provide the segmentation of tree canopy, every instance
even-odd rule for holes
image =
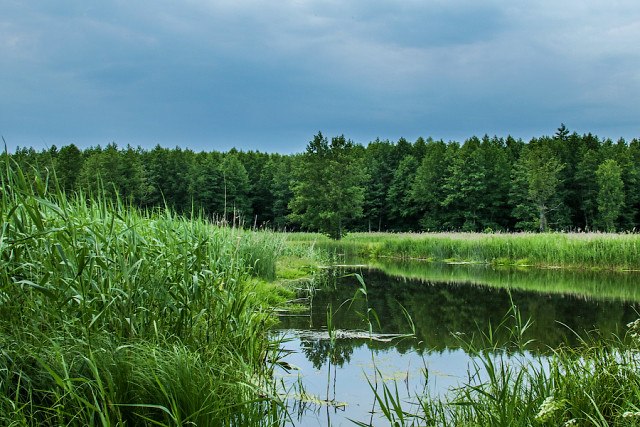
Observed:
[[[348,222],[361,217],[363,212],[364,192],[363,185],[366,175],[356,155],[353,143],[342,136],[332,138],[330,142],[319,132],[308,145],[305,153],[300,157],[294,170],[295,182],[292,187],[293,197],[289,204],[291,210],[290,219],[300,224],[304,229],[321,231],[336,239],[340,239]]]
[[[10,155],[30,177],[56,177],[58,186],[68,194],[78,190],[85,194],[99,191],[145,208],[169,207],[184,215],[196,214],[247,227],[319,231],[338,239],[347,231],[395,231],[576,230],[629,231],[640,228],[640,139],[614,141],[589,134],[580,135],[561,125],[552,135],[533,138],[527,142],[509,137],[472,137],[462,142],[419,138],[413,143],[402,138],[397,141],[376,140],[365,146],[357,144],[341,135],[328,138],[319,132],[307,145],[305,152],[291,155],[232,150],[228,152],[196,152],[179,148],[169,149],[158,146],[149,151],[129,146],[122,148],[113,143],[81,150],[75,144],[38,151],[32,148],[20,148]]]

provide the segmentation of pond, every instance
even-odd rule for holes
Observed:
[[[512,307],[516,307],[523,320],[533,320],[523,339],[534,341],[527,347],[529,354],[544,354],[561,345],[577,345],[581,337],[596,329],[601,336],[624,335],[626,324],[640,317],[640,272],[619,273],[587,271],[498,268],[485,265],[458,265],[412,262],[401,263],[388,260],[366,267],[334,268],[330,273],[335,279],[313,296],[308,313],[282,316],[278,334],[288,340],[283,343],[284,359],[293,369],[279,373],[290,395],[291,425],[304,426],[355,425],[351,420],[378,425],[385,425],[375,412],[373,387],[385,380],[403,400],[426,391],[437,397],[466,380],[471,359],[461,344],[490,333],[503,321],[513,327],[515,320],[507,315]],[[366,296],[359,290],[362,286],[355,273],[361,276],[366,286]],[[509,338],[498,333],[493,339],[498,342]],[[525,354],[514,355],[513,363],[518,363]],[[411,333],[413,337],[389,337]],[[373,324],[373,334],[368,334],[369,324]]]

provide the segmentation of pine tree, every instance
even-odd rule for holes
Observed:
[[[597,202],[598,186],[596,178],[596,171],[600,162],[600,157],[598,153],[591,149],[587,149],[576,168],[576,174],[577,192],[580,202],[580,211],[582,215],[582,223],[586,231],[593,227],[597,212]]]

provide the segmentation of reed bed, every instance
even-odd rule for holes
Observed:
[[[352,233],[339,241],[330,241],[323,236],[316,237],[316,245],[330,250],[348,254],[372,257],[386,257],[422,259],[437,261],[469,262],[532,266],[640,270],[640,234],[590,233],[398,233]],[[290,238],[301,243],[312,241],[310,236],[305,235],[304,239]]]
[[[275,275],[275,262],[284,245],[282,236],[266,232],[259,233],[215,226],[202,217],[186,219],[166,210],[145,212],[99,195],[65,195],[56,187],[55,182],[37,178],[31,182],[6,156],[1,173],[0,220],[0,425],[207,425],[280,425],[284,414],[270,374],[279,343],[268,342],[266,332],[271,322],[269,310],[263,307],[260,287],[252,286],[251,276],[270,279]]]

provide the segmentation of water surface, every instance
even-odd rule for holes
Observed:
[[[395,263],[388,261],[373,268],[345,268],[333,270],[335,281],[315,294],[307,314],[281,317],[280,333],[290,339],[283,347],[291,353],[284,359],[298,369],[282,374],[287,384],[301,384],[305,392],[292,401],[296,411],[291,424],[300,426],[351,425],[350,419],[384,426],[376,414],[372,417],[373,399],[372,386],[378,380],[395,381],[400,396],[407,399],[426,390],[433,395],[441,395],[466,380],[470,361],[462,342],[477,341],[504,321],[513,326],[514,320],[506,315],[514,305],[523,319],[533,319],[524,339],[533,341],[525,355],[544,354],[561,345],[577,345],[581,337],[596,329],[602,337],[624,336],[625,324],[638,318],[640,277],[638,273],[608,273],[588,271],[494,269],[489,266],[418,263]],[[385,342],[366,338],[370,323],[375,334],[403,334],[414,332],[414,337]],[[331,342],[327,328],[328,306],[331,311],[332,331],[338,331]],[[366,298],[356,277],[355,272],[362,276],[366,285]],[[496,334],[497,341],[514,338]],[[425,371],[429,379],[425,384]]]

